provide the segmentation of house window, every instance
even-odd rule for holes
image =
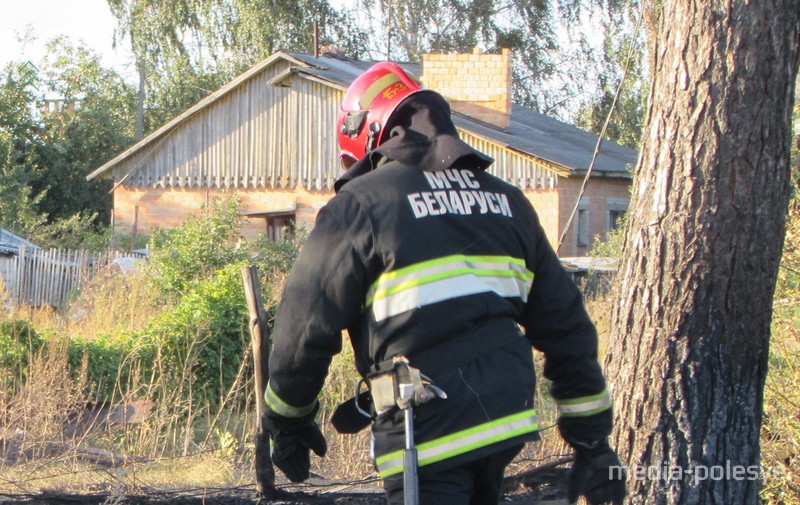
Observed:
[[[588,209],[579,209],[576,217],[577,227],[576,231],[577,237],[577,247],[588,247],[589,243],[589,213]]]
[[[575,235],[577,247],[589,247],[591,238],[590,229],[590,220],[589,209],[590,203],[589,198],[585,197],[581,199],[575,218]]]
[[[265,236],[270,239],[276,241],[282,240],[295,231],[295,207],[282,209],[247,213],[246,217],[253,219],[261,218],[265,220]]]
[[[606,202],[607,216],[606,230],[609,231],[617,229],[621,224],[625,215],[627,212],[629,204],[629,200],[626,198],[608,198]]]
[[[295,229],[295,215],[274,216],[266,216],[266,236],[272,240],[277,241],[285,239],[287,235],[293,234]]]

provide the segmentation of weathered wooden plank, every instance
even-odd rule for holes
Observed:
[[[275,496],[275,489],[274,485],[275,475],[270,456],[268,434],[262,421],[262,414],[265,408],[264,395],[268,378],[269,340],[267,324],[267,317],[262,298],[257,268],[253,265],[241,268],[250,319],[249,327],[251,336],[251,343],[253,351],[257,414],[259,421],[256,436],[255,462],[257,490],[263,495],[270,497]]]

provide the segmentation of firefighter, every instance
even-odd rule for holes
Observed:
[[[521,191],[485,171],[494,160],[466,144],[458,136],[447,101],[392,63],[382,61],[358,76],[347,90],[338,115],[337,132],[344,175],[335,183],[336,195],[323,207],[286,283],[274,325],[264,421],[271,436],[273,463],[294,483],[309,478],[310,450],[323,457],[327,443],[315,421],[319,394],[332,357],[342,349],[342,331],[347,329],[359,375],[368,378],[391,368],[398,356],[446,394],[415,407],[413,419],[421,504],[494,504],[500,499],[503,470],[527,442],[540,438],[533,401],[535,381],[531,346],[545,355],[544,375],[552,381],[552,394],[559,408],[558,430],[577,454],[567,485],[571,502],[583,494],[590,504],[621,502],[625,494],[623,478],[608,469],[620,463],[606,441],[612,425],[611,403],[597,358],[597,336],[575,284],[561,266],[540,225],[536,213]],[[367,393],[339,407],[333,423],[342,432],[353,432],[371,423],[374,459],[390,504],[403,503],[404,413],[395,408],[376,416],[374,405],[367,420],[351,406],[366,412]]]

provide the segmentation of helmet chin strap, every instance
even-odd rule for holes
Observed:
[[[378,140],[381,127],[380,122],[374,121],[369,126],[368,134],[366,142],[366,153],[368,153],[375,148]]]

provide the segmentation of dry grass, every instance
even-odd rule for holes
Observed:
[[[110,268],[94,277],[90,283],[72,300],[65,312],[63,320],[58,323],[59,329],[69,335],[80,335],[85,338],[92,339],[102,335],[111,335],[139,330],[150,320],[155,312],[167,310],[171,307],[162,302],[157,291],[150,286],[143,275],[124,275],[116,268]]]
[[[152,370],[146,374],[135,360],[124,364],[132,370],[123,385],[119,376],[108,404],[122,406],[147,398],[160,399],[142,422],[120,424],[101,414],[87,384],[85,355],[81,371],[70,370],[66,336],[75,335],[90,339],[140,329],[154,313],[164,309],[156,304],[157,297],[140,278],[109,275],[100,282],[96,281],[62,314],[46,309],[16,307],[0,312],[0,321],[22,319],[31,322],[40,334],[53,336],[41,350],[28,352],[28,364],[22,375],[0,369],[0,376],[13,377],[1,384],[0,401],[0,493],[38,492],[46,488],[81,492],[116,487],[176,485],[213,485],[226,486],[252,483],[252,435],[254,430],[253,383],[247,363],[237,364],[239,373],[231,388],[219,398],[214,409],[192,401],[192,369],[197,363],[193,352],[180,369],[170,367],[166,349],[157,349]]]
[[[166,370],[164,356],[156,355],[154,370],[147,375],[132,362],[128,383],[116,385],[113,404],[124,404],[144,398],[161,398],[142,423],[122,427],[97,420],[77,424],[93,399],[87,396],[85,367],[71,382],[64,342],[53,338],[40,352],[32,352],[24,376],[15,378],[0,391],[0,480],[0,493],[36,492],[45,489],[83,491],[184,486],[248,486],[254,483],[253,457],[254,407],[253,381],[248,367],[251,356],[238,366],[238,378],[214,408],[191,401],[191,359],[179,369]],[[772,353],[773,359],[765,393],[765,420],[763,442],[764,467],[774,469],[766,481],[763,495],[766,503],[798,505],[798,455],[800,451],[800,362],[797,318],[777,318]],[[21,307],[0,313],[0,319],[28,319],[43,334],[78,334],[93,337],[141,328],[152,314],[160,310],[155,297],[139,279],[111,276],[78,297],[63,315],[50,310]],[[346,344],[342,353],[334,358],[322,397],[321,425],[330,445],[326,459],[313,458],[313,472],[343,483],[375,477],[370,454],[369,429],[355,435],[338,435],[327,422],[334,407],[351,396],[356,378],[351,347]],[[556,412],[545,378],[540,377],[536,400],[543,441],[529,445],[507,469],[510,476],[558,459],[569,453],[555,428]],[[608,333],[608,297],[587,296],[587,307],[597,325],[602,349]],[[537,372],[542,370],[542,356],[535,352]],[[268,296],[276,296],[280,289],[265,290]]]
[[[800,505],[800,323],[796,307],[786,306],[776,312],[773,325],[773,334],[770,352],[770,366],[764,392],[764,421],[762,425],[762,464],[763,480],[762,499],[765,504]]]
[[[35,415],[49,417],[49,424],[41,423],[42,431],[35,436],[37,440],[59,439],[76,450],[47,455],[42,449],[35,457],[21,459],[14,464],[0,467],[0,482],[12,483],[5,488],[23,487],[29,489],[64,486],[86,489],[113,486],[166,486],[177,481],[189,485],[233,485],[252,482],[252,435],[254,427],[252,381],[245,366],[240,367],[239,378],[223,400],[219,409],[211,413],[206,406],[193,404],[184,390],[191,389],[189,362],[183,370],[160,370],[161,357],[157,355],[154,375],[133,374],[130,383],[118,387],[113,403],[122,404],[143,398],[158,397],[162,399],[143,423],[127,428],[112,427],[98,422],[79,434],[63,431],[62,420],[47,412],[46,403],[56,404],[55,398],[70,396],[63,391],[46,386],[51,382],[38,375],[29,376],[43,387],[39,406],[29,405],[28,410],[41,410]],[[152,314],[156,298],[139,279],[108,276],[75,299],[64,316],[45,310],[20,308],[8,317],[24,317],[47,331],[96,336],[141,328],[147,320],[141,313]],[[332,362],[321,400],[320,420],[329,444],[328,456],[323,459],[313,458],[312,471],[335,481],[348,482],[376,477],[370,454],[370,437],[368,428],[356,435],[338,435],[327,421],[337,405],[352,395],[357,376],[353,364],[353,352],[346,337],[344,349]],[[540,376],[536,402],[543,440],[529,445],[508,469],[511,475],[563,456],[567,451],[555,428],[556,412],[548,393],[548,382]],[[88,447],[95,448],[128,460],[111,471],[91,469],[82,450]],[[83,385],[72,385],[73,415],[87,399],[75,394]],[[49,469],[34,480],[24,479],[31,465]],[[268,305],[276,303],[280,288],[266,289]],[[56,371],[63,379],[66,362],[62,352],[62,365],[41,368]],[[542,356],[535,352],[538,372],[542,370]],[[26,393],[29,399],[38,395]],[[4,426],[16,425],[10,420]],[[274,279],[278,287],[282,279]],[[169,383],[160,379],[171,377]]]

